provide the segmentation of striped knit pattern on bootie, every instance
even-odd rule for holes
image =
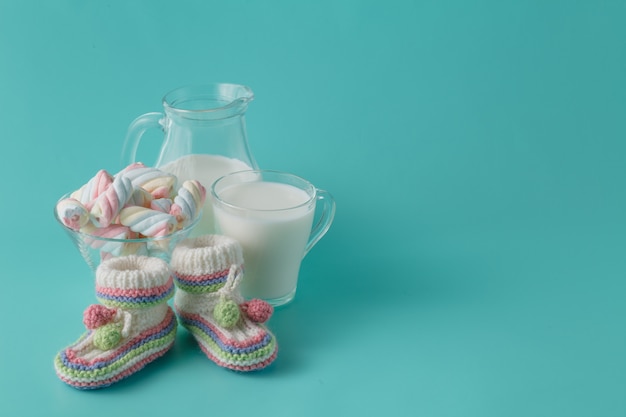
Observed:
[[[88,330],[76,342],[57,354],[54,363],[57,374],[61,380],[76,388],[83,389],[92,389],[105,387],[133,374],[168,351],[174,343],[177,325],[176,318],[171,308],[167,305],[167,300],[172,297],[174,289],[173,280],[169,267],[165,261],[151,257],[131,255],[123,257],[112,258],[103,262],[96,271],[96,295],[101,304],[90,305],[84,312],[83,321]]]
[[[242,266],[243,262],[242,250],[238,242],[226,236],[214,235],[205,235],[183,241],[174,249],[171,262],[177,287],[175,298],[175,308],[181,322],[196,339],[204,353],[219,366],[239,371],[249,371],[261,369],[273,362],[277,354],[277,344],[274,336],[262,323],[268,320],[273,310],[268,304],[260,300],[245,302],[240,294],[238,286],[243,274]]]

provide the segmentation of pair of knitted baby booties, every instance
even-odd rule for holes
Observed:
[[[176,316],[194,337],[207,357],[220,366],[238,371],[250,371],[264,368],[275,360],[277,352],[276,339],[263,323],[269,319],[274,309],[262,300],[245,301],[240,294],[238,287],[243,275],[243,258],[241,248],[237,241],[221,235],[206,235],[182,241],[173,252],[170,265],[158,258],[133,255],[109,259],[101,264],[96,271],[96,295],[100,304],[93,304],[84,311],[83,320],[87,330],[77,341],[57,354],[54,362],[56,373],[65,383],[80,389],[90,389],[106,387],[136,372],[168,351],[174,343],[177,326]],[[167,302],[174,295],[175,315]]]

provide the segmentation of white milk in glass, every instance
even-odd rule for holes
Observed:
[[[243,248],[244,262],[244,276],[241,289],[245,298],[277,299],[295,291],[300,266],[311,231],[314,214],[315,203],[306,204],[311,198],[307,192],[290,185],[280,183],[259,181],[236,184],[225,188],[218,193],[221,200],[238,207],[234,209],[216,204],[214,213],[217,227],[221,233],[239,241]]]
[[[214,233],[213,212],[210,199],[210,188],[215,180],[222,176],[233,172],[252,169],[248,165],[240,160],[217,155],[197,154],[184,156],[158,168],[161,170],[176,175],[179,180],[179,185],[188,180],[198,180],[205,187],[207,194],[203,210],[202,217],[192,232],[190,236],[198,236],[204,234]]]

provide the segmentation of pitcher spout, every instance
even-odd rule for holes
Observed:
[[[167,114],[171,116],[179,116],[187,119],[206,120],[206,119],[213,120],[231,117],[245,113],[248,103],[253,100],[254,96],[252,90],[248,87],[243,85],[223,83],[189,86],[176,89],[166,94],[163,99],[163,105]]]

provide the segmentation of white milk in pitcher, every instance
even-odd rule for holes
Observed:
[[[179,180],[179,185],[188,180],[194,179],[199,181],[205,188],[207,193],[203,211],[202,217],[189,236],[198,236],[204,234],[214,233],[213,214],[210,195],[210,188],[215,180],[222,176],[233,172],[252,169],[248,165],[240,160],[217,155],[197,154],[184,156],[159,168],[161,170],[176,175]]]
[[[234,208],[215,203],[214,212],[217,227],[220,233],[238,240],[242,246],[244,258],[244,277],[241,284],[242,294],[247,298],[277,299],[293,293],[296,288],[300,265],[311,231],[314,214],[315,203],[306,204],[311,198],[308,193],[294,186],[281,183],[257,181],[231,185],[220,191],[219,196],[221,200],[238,208]]]

